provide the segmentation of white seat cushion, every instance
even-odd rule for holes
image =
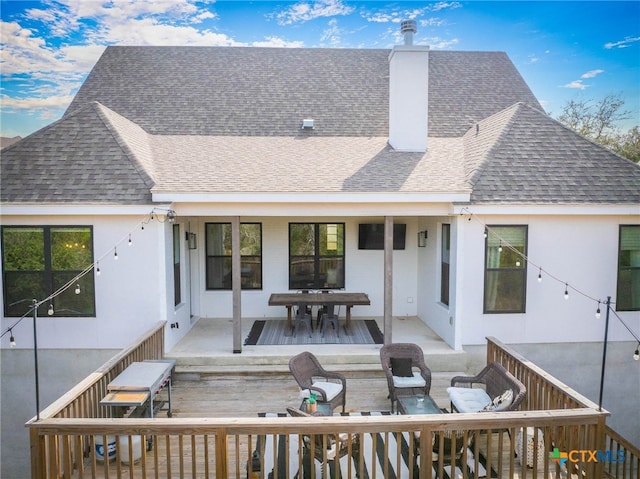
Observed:
[[[395,388],[417,388],[426,386],[426,382],[419,372],[414,371],[413,376],[409,377],[399,376],[393,376],[393,382]]]
[[[491,399],[484,389],[476,388],[450,387],[447,390],[451,403],[455,406],[456,410],[462,413],[475,412],[481,411],[483,409],[491,402]]]
[[[321,389],[325,392],[327,396],[326,401],[330,401],[338,395],[342,390],[342,384],[334,382],[327,382],[319,381],[312,384],[312,386]],[[311,392],[307,389],[303,389],[300,394],[300,397],[304,399],[308,398]]]

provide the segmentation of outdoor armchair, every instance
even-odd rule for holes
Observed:
[[[342,412],[345,412],[346,392],[347,387],[346,378],[342,373],[328,371],[323,368],[316,357],[312,353],[305,351],[291,358],[289,362],[289,367],[290,371],[300,388],[302,397],[307,397],[312,393],[316,394],[318,401],[329,403],[332,411],[339,406],[342,406]]]
[[[418,345],[411,343],[391,343],[381,347],[380,352],[381,365],[386,377],[389,393],[389,398],[391,402],[391,411],[394,411],[394,404],[399,396],[409,396],[421,393],[427,395],[429,394],[431,385],[431,371],[425,364],[423,351]]]

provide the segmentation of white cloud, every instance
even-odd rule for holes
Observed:
[[[289,48],[300,48],[304,47],[304,42],[300,41],[287,41],[278,37],[267,37],[264,41],[260,41],[252,42],[250,46],[259,47],[266,47]]]
[[[341,43],[341,34],[343,33],[342,29],[338,26],[338,22],[336,18],[333,18],[328,22],[328,26],[322,33],[320,40],[323,44],[327,44],[333,47],[339,47]]]
[[[624,40],[616,42],[609,42],[604,45],[605,50],[606,49],[612,49],[617,48],[619,49],[626,48],[630,47],[632,43],[640,41],[640,37],[628,37],[624,39]]]
[[[277,21],[281,25],[289,25],[295,23],[305,22],[322,17],[328,17],[351,14],[354,10],[354,8],[343,4],[341,0],[319,0],[312,3],[304,1],[294,4],[285,10],[274,15]]]
[[[592,70],[587,72],[582,75],[581,76],[582,79],[593,78],[602,73],[604,73],[604,70],[600,69],[595,69],[597,70]]]
[[[583,84],[582,80],[576,80],[571,82],[564,85],[562,86],[565,88],[584,90],[589,86]]]

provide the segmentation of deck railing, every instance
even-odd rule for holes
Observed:
[[[340,443],[348,444],[345,450],[354,461],[336,461],[333,477],[375,477],[443,478],[454,462],[462,478],[494,477],[523,478],[574,477],[600,479],[606,477],[638,479],[638,451],[606,427],[607,412],[599,411],[587,400],[574,392],[494,339],[489,337],[488,360],[501,362],[531,388],[524,410],[514,412],[401,416],[344,416],[301,418],[114,418],[99,402],[106,392],[106,384],[134,361],[162,358],[163,326],[159,325],[137,344],[120,354],[42,412],[40,421],[29,421],[33,478],[161,478],[241,478],[292,477],[306,464],[319,466],[309,468],[307,477],[319,477],[333,466],[329,452],[316,454],[315,445],[321,450],[329,447],[331,438],[337,438],[334,450],[340,450]],[[308,449],[296,446],[310,437]],[[532,407],[540,404],[557,406],[537,410]],[[452,459],[447,449],[462,452]],[[113,460],[109,460],[109,444],[113,444]],[[437,456],[433,451],[435,446],[444,453]],[[303,452],[319,458],[307,460]]]

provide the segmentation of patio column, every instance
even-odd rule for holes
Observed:
[[[392,308],[393,286],[393,216],[386,216],[384,226],[384,327],[384,345],[392,343]]]
[[[233,353],[242,353],[242,334],[241,311],[241,256],[240,233],[240,218],[236,216],[232,218],[231,228],[232,238],[232,287],[233,309]]]

